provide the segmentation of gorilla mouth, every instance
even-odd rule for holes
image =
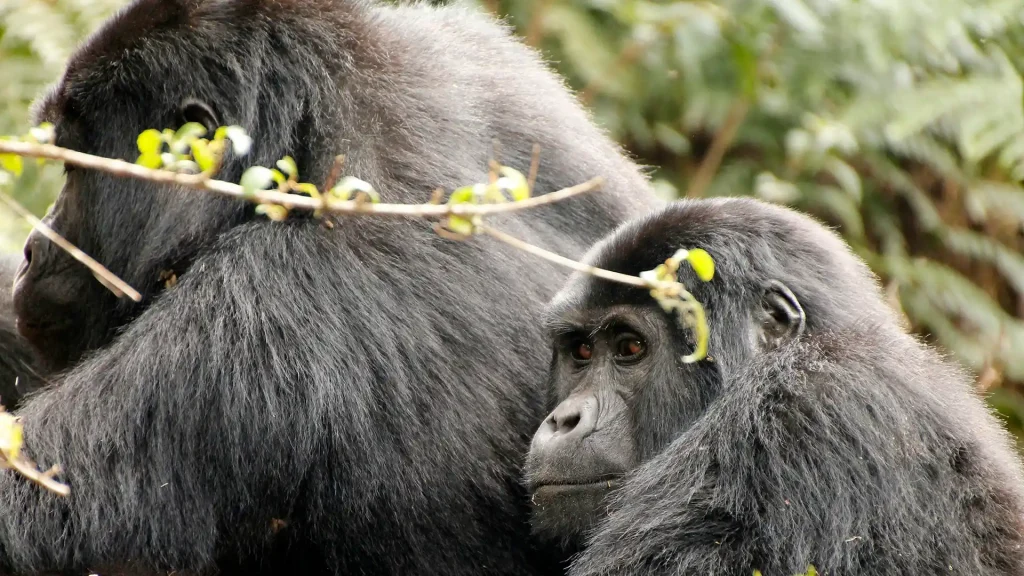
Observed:
[[[569,479],[559,480],[544,480],[535,483],[532,488],[532,492],[537,493],[543,490],[550,492],[562,492],[579,490],[598,489],[611,489],[616,488],[621,484],[622,474],[615,474],[596,479],[578,480]]]
[[[70,326],[71,321],[51,322],[43,322],[26,320],[19,316],[15,318],[15,325],[16,329],[21,336],[29,342],[36,343],[44,340],[47,335],[54,332],[58,332]]]

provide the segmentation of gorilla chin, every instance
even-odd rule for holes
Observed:
[[[607,496],[621,485],[621,474],[608,479],[591,482],[573,482],[563,481],[559,483],[531,484],[532,523],[534,536],[549,541],[559,541],[564,548],[575,548],[583,545],[588,534],[600,520],[607,515]]]

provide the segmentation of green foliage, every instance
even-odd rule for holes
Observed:
[[[0,78],[0,134],[16,134],[24,132],[29,124],[30,105],[60,73],[73,49],[84,36],[95,29],[115,10],[124,4],[125,0],[0,0]],[[37,214],[43,214],[61,186],[61,168],[52,164],[40,166],[32,162],[25,162],[23,177],[19,179],[13,190],[14,197]],[[0,209],[0,251],[18,251],[29,227],[14,215]]]
[[[708,343],[710,335],[703,307],[683,285],[678,283],[677,273],[683,262],[687,262],[693,269],[701,281],[707,282],[713,279],[715,269],[712,257],[702,248],[679,249],[675,254],[652,270],[641,272],[640,278],[652,284],[670,283],[666,286],[656,286],[651,289],[651,294],[666,313],[676,315],[680,325],[693,331],[696,344],[693,352],[683,357],[681,361],[688,363],[700,361],[708,357]]]

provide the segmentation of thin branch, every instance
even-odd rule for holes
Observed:
[[[649,282],[639,277],[619,273],[588,265],[528,243],[501,231],[486,225],[477,225],[477,231],[492,237],[515,248],[576,271],[607,280],[642,288],[651,289],[656,288],[663,284],[667,286],[675,283],[657,283]]]
[[[0,153],[8,153],[26,157],[43,158],[62,161],[79,167],[98,170],[115,176],[132,178],[159,183],[174,184],[258,203],[275,204],[291,209],[298,208],[312,210],[322,209],[333,214],[369,214],[381,216],[411,217],[484,216],[518,211],[548,205],[599,189],[604,179],[597,177],[580,184],[540,196],[531,197],[524,200],[499,204],[391,204],[366,202],[360,199],[344,201],[329,200],[325,203],[319,199],[271,190],[260,190],[247,195],[240,185],[218,180],[209,179],[203,174],[189,174],[153,169],[123,161],[95,156],[51,145],[11,141],[0,141]]]
[[[141,294],[98,262],[68,241],[39,219],[33,215],[5,192],[0,191],[0,200],[32,225],[38,231],[67,252],[74,258],[89,268],[101,283],[118,297],[127,296],[136,302],[141,302],[142,298]]]
[[[740,126],[748,113],[750,105],[746,99],[740,98],[734,102],[729,111],[725,121],[713,138],[710,148],[703,159],[687,191],[686,198],[697,198],[703,195],[719,168],[726,152],[731,145]]]
[[[45,472],[38,471],[31,463],[24,461],[20,458],[16,458],[15,460],[3,460],[3,466],[7,466],[15,470],[31,481],[61,496],[67,496],[71,493],[69,486],[52,478],[60,472],[60,467],[54,466]]]
[[[345,160],[345,155],[336,155],[327,179],[321,189],[324,192],[329,191],[336,184],[342,173]]]
[[[536,143],[532,146],[531,163],[527,179],[528,190],[532,193],[534,189],[539,170],[540,154],[540,145]]]

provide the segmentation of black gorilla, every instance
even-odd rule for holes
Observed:
[[[758,568],[767,576],[803,574],[811,564],[830,575],[954,574],[968,576],[1024,574],[1024,481],[1019,460],[1001,426],[972,391],[968,377],[901,329],[869,270],[834,233],[796,212],[751,200],[683,201],[651,216],[626,225],[590,252],[589,263],[632,275],[653,268],[680,248],[704,247],[717,261],[717,276],[705,285],[688,269],[679,277],[705,305],[711,332],[710,359],[687,365],[679,359],[692,351],[693,342],[645,291],[576,276],[551,304],[547,321],[556,341],[550,387],[556,407],[534,438],[527,466],[538,535],[564,540],[568,548],[587,545],[569,572],[574,575],[747,574]]]
[[[519,479],[522,454],[544,413],[540,309],[565,277],[555,269],[503,245],[442,240],[426,221],[365,218],[337,219],[332,227],[305,216],[277,224],[257,216],[249,203],[72,169],[48,223],[145,294],[142,305],[116,299],[58,249],[35,235],[26,244],[27,268],[14,291],[21,330],[61,377],[23,405],[27,450],[42,465],[61,463],[73,493],[62,500],[9,474],[0,476],[0,563],[15,571],[121,568],[255,574],[535,574],[541,570],[530,546],[528,503]],[[236,182],[245,167],[293,155],[304,181],[325,182],[336,153],[346,153],[346,172],[373,183],[387,202],[425,202],[433,190],[484,181],[496,140],[502,163],[526,171],[534,142],[541,146],[540,194],[602,174],[608,181],[603,192],[538,211],[495,219],[494,224],[527,240],[578,255],[624,218],[656,204],[643,176],[593,124],[561,84],[532,53],[486,17],[459,8],[383,7],[356,0],[138,0],[78,50],[61,81],[40,106],[38,119],[55,123],[58,144],[82,151],[134,160],[136,136],[144,129],[197,121],[210,126],[240,124],[256,139],[247,157],[228,158],[220,177]],[[178,284],[165,288],[165,271],[176,273]]]
[[[16,332],[14,312],[12,306],[10,288],[13,284],[17,270],[22,259],[13,255],[0,255],[0,404],[10,411],[17,408],[21,397],[41,385],[42,379],[37,370],[31,349],[27,342]]]

